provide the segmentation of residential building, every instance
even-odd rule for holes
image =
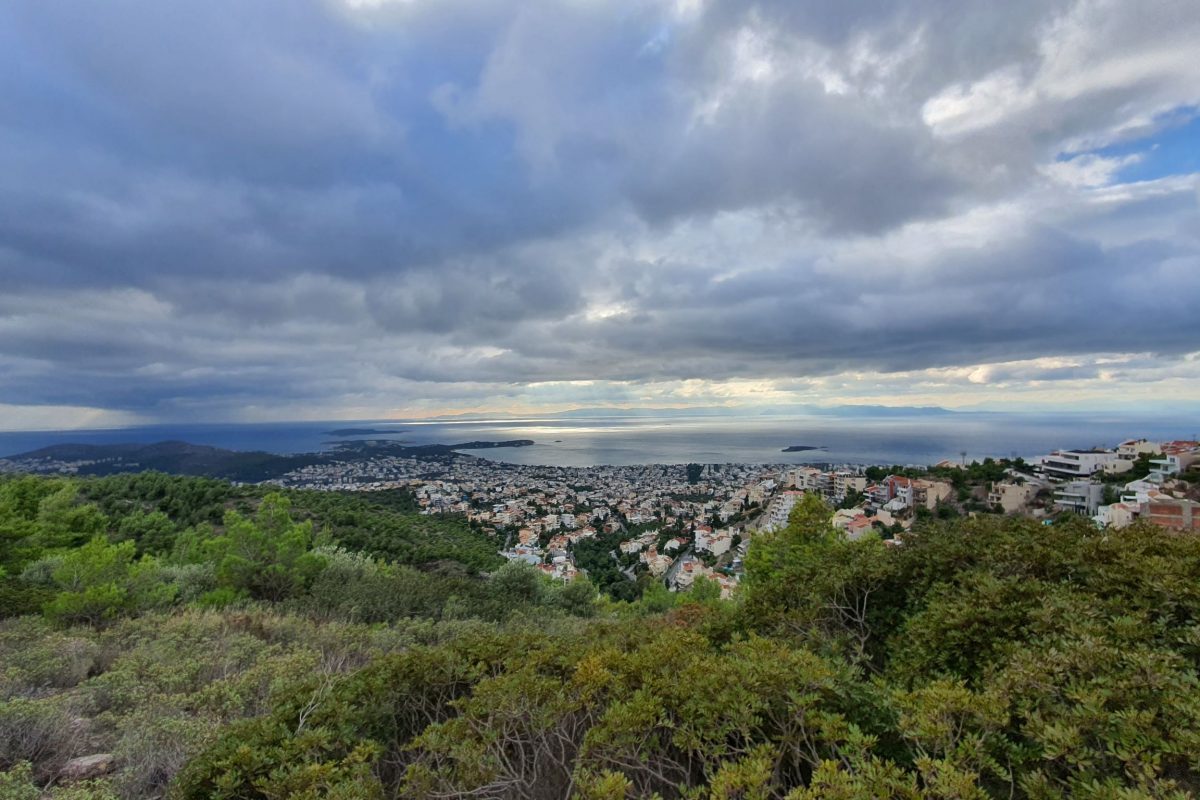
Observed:
[[[695,534],[695,549],[699,551],[706,551],[718,557],[729,550],[732,545],[732,536],[727,530],[716,531],[698,528]]]
[[[1103,486],[1099,483],[1088,480],[1074,480],[1060,485],[1054,493],[1055,505],[1060,509],[1090,516],[1097,514],[1103,494]]]
[[[832,474],[832,497],[839,502],[852,492],[862,493],[866,489],[867,481],[864,475],[840,469]]]
[[[871,520],[865,516],[860,516],[850,521],[844,529],[845,536],[848,540],[853,541],[860,539],[875,530]]]
[[[792,491],[788,490],[776,495],[770,503],[759,524],[759,530],[770,531],[781,529],[787,525],[791,512],[795,505],[804,494],[804,491]]]
[[[1100,527],[1120,529],[1128,526],[1140,515],[1141,506],[1135,503],[1121,502],[1100,506],[1093,519]]]
[[[1052,477],[1069,480],[1089,477],[1095,473],[1104,469],[1106,464],[1110,464],[1119,460],[1118,454],[1112,451],[1097,449],[1091,450],[1055,450],[1050,455],[1041,457],[1040,466],[1044,473]]]
[[[1143,513],[1143,517],[1152,523],[1162,527],[1180,531],[1187,531],[1191,532],[1200,531],[1200,504],[1192,500],[1160,497],[1146,504]]]
[[[1178,475],[1200,461],[1200,443],[1192,441],[1176,441],[1162,444],[1162,457],[1149,460],[1152,466],[1151,475],[1155,477],[1160,481],[1172,476]]]
[[[1120,474],[1132,470],[1138,458],[1144,455],[1152,455],[1161,453],[1161,445],[1145,439],[1132,439],[1121,442],[1116,449],[1117,459],[1104,465],[1103,470],[1109,474]]]
[[[675,537],[668,540],[663,547],[664,552],[671,553],[679,550],[687,546],[687,540],[679,537]]]
[[[1007,514],[1018,513],[1024,510],[1036,494],[1037,488],[1029,483],[1018,483],[1011,481],[1003,481],[991,484],[988,496],[989,505],[998,506]]]
[[[912,502],[914,506],[922,506],[931,511],[936,509],[940,503],[949,499],[953,493],[953,487],[949,482],[941,481],[933,481],[921,479],[912,480]]]

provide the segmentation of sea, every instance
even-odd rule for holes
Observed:
[[[415,445],[529,439],[533,446],[469,451],[473,455],[507,463],[580,467],[614,465],[697,463],[846,464],[928,465],[944,460],[967,461],[989,457],[1032,457],[1060,448],[1110,447],[1127,438],[1146,438],[1158,441],[1196,437],[1200,430],[1200,412],[1188,418],[1119,415],[956,412],[952,413],[845,417],[834,415],[728,417],[694,416],[435,420],[337,421],[254,424],[199,424],[146,426],[120,429],[22,432],[0,432],[0,457],[63,443],[107,444],[182,441],[242,451],[265,451],[280,454],[322,451],[353,439],[382,439]],[[789,446],[815,448],[798,452],[782,452]]]

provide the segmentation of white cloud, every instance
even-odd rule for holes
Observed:
[[[1084,154],[1065,160],[1059,160],[1041,167],[1042,172],[1055,181],[1073,188],[1090,188],[1106,186],[1111,183],[1118,172],[1126,167],[1139,162],[1143,157],[1139,154],[1133,154],[1120,157],[1104,157],[1091,154]]]
[[[928,0],[879,5],[664,0],[619,10],[603,2],[358,2],[196,2],[125,25],[121,11],[19,0],[0,9],[0,76],[0,104],[10,109],[0,134],[0,400],[13,406],[112,407],[162,419],[279,416],[596,403],[937,402],[968,404],[1073,390],[1108,399],[1195,389],[1195,373],[1177,369],[1200,336],[1198,175],[1119,183],[1138,155],[1098,156],[1092,148],[1154,135],[1200,97],[1200,9],[1193,3],[1072,0],[954,7]]]

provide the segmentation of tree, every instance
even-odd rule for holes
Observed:
[[[101,511],[93,505],[79,503],[78,488],[73,482],[65,482],[57,490],[41,499],[37,512],[38,536],[40,545],[47,549],[78,546],[107,530],[109,521]]]
[[[831,510],[817,495],[809,494],[796,504],[784,530],[754,537],[746,558],[746,599],[744,610],[750,624],[758,630],[799,635],[809,640],[841,650],[857,660],[867,657],[873,635],[888,607],[878,602],[894,568],[878,535],[851,542],[846,540],[830,525]]]
[[[580,617],[591,617],[595,615],[598,593],[596,588],[586,577],[578,576],[573,580],[568,582],[554,592],[553,597],[554,604],[570,615]]]
[[[514,608],[523,605],[535,605],[540,602],[546,591],[545,578],[537,568],[522,561],[509,561],[492,575],[490,592],[494,599],[501,607]]]
[[[857,491],[851,490],[846,495],[838,507],[840,509],[849,509],[857,506],[864,500],[864,495]]]
[[[149,556],[135,562],[135,548],[132,542],[111,544],[101,536],[96,536],[86,544],[64,555],[52,572],[52,580],[59,592],[45,607],[46,615],[60,622],[98,624],[134,611],[169,603],[174,598],[174,587],[161,580],[157,561]]]
[[[133,540],[139,553],[163,554],[170,551],[174,543],[176,527],[169,517],[162,511],[146,512],[139,510],[120,520],[117,529],[116,540]]]
[[[297,594],[307,586],[324,565],[324,559],[310,551],[317,542],[311,521],[294,522],[289,515],[290,502],[283,494],[273,493],[265,497],[253,520],[233,510],[226,513],[224,535],[209,540],[205,545],[208,557],[216,563],[218,585],[245,593],[254,598],[277,601]]]

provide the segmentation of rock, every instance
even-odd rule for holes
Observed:
[[[61,779],[65,781],[78,781],[87,780],[99,777],[111,772],[115,764],[115,756],[110,753],[98,753],[90,755],[74,758],[65,763],[60,773]]]

